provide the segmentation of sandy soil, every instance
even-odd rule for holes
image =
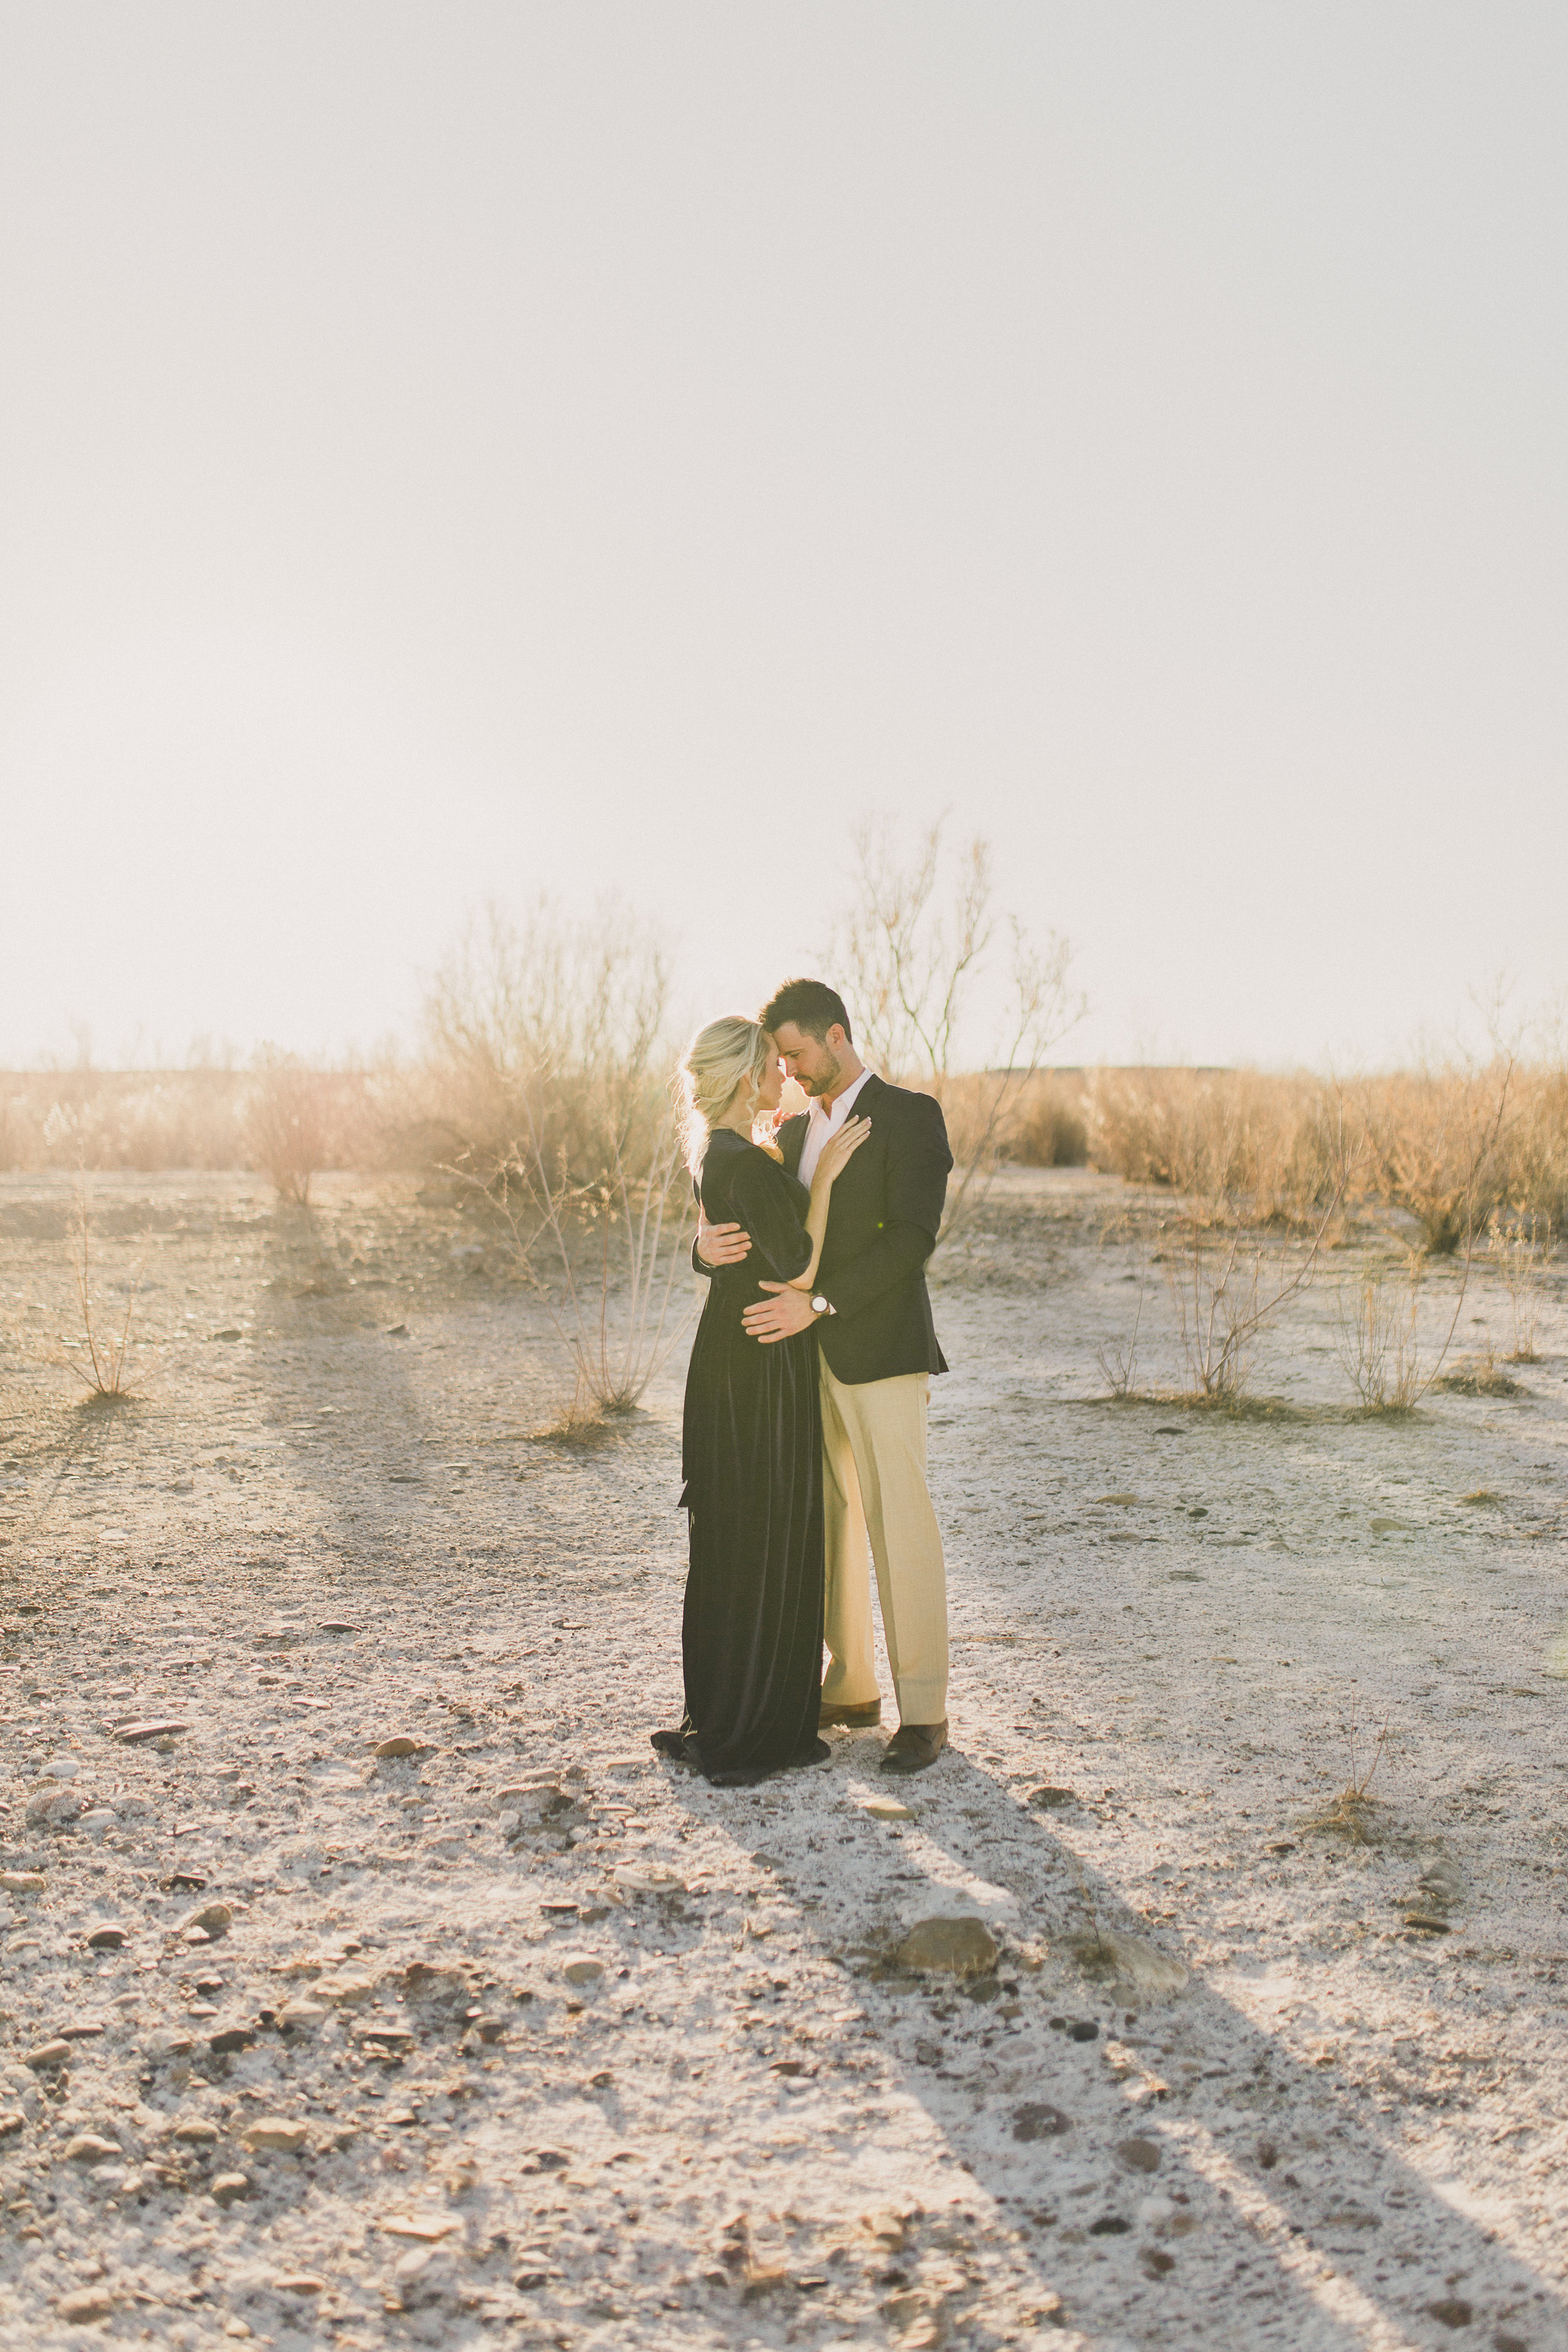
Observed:
[[[1253,1380],[1280,1408],[1241,1418],[1107,1397],[1095,1353],[1142,1309],[1147,1380],[1176,1377],[1169,1299],[1115,1228],[1117,1186],[1067,1173],[1009,1178],[942,1275],[937,1320],[955,1370],[934,1392],[933,1485],[951,1549],[954,1752],[911,1784],[878,1780],[879,1738],[835,1735],[832,1764],[749,1792],[714,1792],[646,1746],[679,1705],[678,1362],[635,1424],[588,1452],[529,1440],[560,1380],[536,1307],[452,1204],[343,1178],[306,1215],[239,1178],[97,1180],[98,1246],[110,1284],[141,1260],[151,1368],[137,1402],[93,1412],[44,1351],[68,1322],[68,1186],[0,1179],[0,2342],[647,2346],[985,2345],[1560,2347],[1568,2343],[1563,1665],[1568,1320],[1559,1276],[1517,1397],[1440,1396],[1397,1423],[1346,1416],[1326,1286],[1270,1335]],[[907,1930],[938,1914],[984,1921],[1000,1958],[977,1977],[913,1974],[898,1958]],[[1477,1282],[1466,1339],[1502,1335],[1507,1305]],[[1367,1807],[1334,1814],[1386,1727]],[[187,1727],[128,1744],[112,1727],[163,1717]]]

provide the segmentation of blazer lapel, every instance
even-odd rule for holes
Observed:
[[[865,1146],[851,1157],[835,1183],[829,1207],[829,1226],[834,1222],[835,1205],[842,1200],[854,1201],[867,1184],[876,1184],[879,1180],[873,1173],[873,1163],[869,1146]],[[874,1105],[877,1095],[887,1090],[873,1075],[859,1090],[848,1114],[849,1118],[875,1118]]]
[[[793,1176],[796,1176],[808,1129],[808,1118],[803,1114],[783,1122],[777,1132],[777,1138],[786,1171]]]
[[[776,1136],[788,1173],[798,1177],[799,1166],[810,1124],[808,1115],[798,1115],[782,1123]],[[857,1097],[851,1111],[851,1117],[868,1116],[868,1102],[877,1094],[887,1091],[886,1084],[871,1073]],[[855,1163],[852,1159],[848,1168],[853,1169]]]

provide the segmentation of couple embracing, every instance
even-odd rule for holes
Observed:
[[[715,1785],[743,1785],[829,1756],[819,1727],[879,1724],[868,1550],[875,1560],[884,1633],[900,1717],[881,1769],[908,1773],[933,1764],[946,1742],[948,1645],[944,1562],[924,1469],[929,1377],[943,1370],[923,1271],[939,1233],[952,1160],[942,1109],[933,1098],[886,1084],[858,1060],[844,1001],[824,982],[788,982],[752,1021],[732,1016],[706,1025],[681,1063],[686,1150],[700,1209],[692,1264],[710,1283],[690,1359],[684,1408],[682,1504],[689,1513],[689,1570],[682,1620],[686,1717],[679,1729],[654,1733],[654,1748],[697,1765]],[[808,1114],[777,1123],[786,1075],[810,1097]]]

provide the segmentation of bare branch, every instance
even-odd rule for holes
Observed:
[[[876,815],[863,821],[854,834],[858,872],[855,896],[839,916],[830,952],[854,1014],[861,1053],[890,1080],[926,1087],[952,1111],[952,1067],[974,989],[1002,928],[1009,941],[1009,1008],[1003,1034],[981,1090],[978,1118],[950,1130],[959,1173],[942,1230],[945,1238],[962,1222],[999,1157],[1026,1091],[1047,1054],[1082,1016],[1086,1002],[1069,984],[1070,947],[1052,932],[1038,948],[1017,916],[999,916],[994,906],[993,851],[978,837],[959,852],[944,898],[943,817],[926,828],[908,859],[900,857],[891,820]]]

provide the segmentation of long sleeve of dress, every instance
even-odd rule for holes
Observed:
[[[714,1270],[704,1263],[699,1254],[699,1238],[694,1236],[690,1249],[690,1264],[694,1275],[705,1279],[711,1279]],[[700,1178],[694,1178],[692,1187],[693,1196],[700,1216],[701,1207],[701,1190]]]
[[[752,1149],[740,1159],[730,1181],[731,1195],[738,1218],[752,1236],[753,1255],[765,1258],[774,1278],[788,1284],[809,1265],[813,1247],[795,1205],[795,1188],[783,1171],[765,1152]]]

